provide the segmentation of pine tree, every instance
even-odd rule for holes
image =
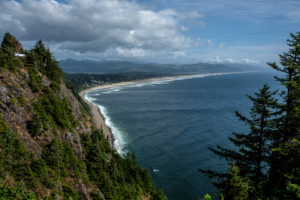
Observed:
[[[267,64],[271,66],[271,67],[278,71],[281,71],[287,75],[283,78],[274,77],[276,80],[286,87],[286,91],[281,91],[281,96],[284,101],[280,107],[282,114],[282,119],[280,119],[281,127],[281,131],[285,133],[282,138],[283,143],[297,135],[298,135],[298,130],[300,126],[299,120],[294,117],[295,107],[299,107],[300,103],[300,86],[299,88],[300,80],[300,31],[296,35],[290,34],[292,38],[287,40],[287,44],[290,48],[288,52],[285,52],[281,55],[279,55],[280,59],[280,64],[284,67],[279,67],[275,62]]]
[[[217,146],[218,150],[210,148],[215,154],[227,160],[230,164],[233,160],[240,171],[239,174],[242,176],[249,176],[252,185],[256,186],[264,176],[263,170],[267,166],[267,162],[270,155],[270,141],[272,138],[272,133],[274,128],[271,123],[278,114],[274,109],[278,106],[277,99],[273,98],[277,91],[271,93],[268,86],[265,84],[259,93],[255,93],[256,98],[247,95],[253,103],[250,114],[252,119],[249,119],[236,112],[236,114],[242,122],[250,126],[250,133],[244,134],[233,133],[236,138],[229,137],[229,140],[235,144],[239,148],[238,152]],[[226,180],[230,177],[229,174],[220,174],[216,172],[199,169],[200,172],[204,173],[211,178],[218,178],[220,181],[213,184],[222,191],[224,191],[226,184]]]
[[[12,41],[12,37],[13,37],[10,33],[6,32],[3,39],[1,43],[1,49],[6,53],[12,53],[9,50],[14,48],[15,46],[13,42]]]
[[[288,52],[284,52],[281,56],[279,54],[281,67],[275,63],[268,63],[272,68],[285,74],[284,78],[275,77],[276,80],[286,87],[286,90],[281,92],[281,97],[283,98],[284,102],[278,107],[282,113],[280,118],[278,118],[276,125],[278,130],[277,131],[278,134],[274,136],[273,148],[282,148],[294,138],[299,137],[300,123],[299,119],[300,115],[299,109],[300,107],[300,40],[300,31],[296,34],[290,34],[292,38],[287,40],[287,44],[290,48]],[[294,160],[293,156],[284,156],[277,151],[273,151],[272,156],[269,163],[270,167],[269,174],[268,189],[269,193],[275,189],[276,187],[276,191],[282,191],[286,190],[286,177],[282,175],[292,170],[291,165],[286,165],[288,159]],[[283,196],[278,192],[279,198],[283,198]]]
[[[62,142],[57,139],[53,139],[47,150],[48,151],[44,153],[43,156],[46,161],[47,165],[49,166],[57,172],[58,178],[59,180],[60,178],[60,176],[61,168],[63,164],[63,155],[62,153],[64,149]]]

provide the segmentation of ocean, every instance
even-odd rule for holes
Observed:
[[[233,144],[229,141],[228,137],[232,136],[232,132],[243,133],[249,133],[249,128],[235,116],[235,111],[239,111],[242,115],[249,116],[252,103],[246,95],[253,95],[266,84],[270,86],[272,91],[283,88],[273,77],[283,75],[277,72],[251,72],[249,73],[242,73],[211,75],[202,76],[195,78],[180,78],[125,86],[88,92],[85,97],[89,101],[99,106],[102,113],[106,119],[106,123],[110,126],[115,138],[115,147],[121,155],[131,152],[135,153],[139,165],[149,169],[156,188],[162,188],[169,200],[196,200],[211,192],[217,192],[208,178],[199,172],[199,168],[204,169],[217,170],[221,172],[227,171],[227,164],[225,160],[221,160],[208,149],[208,147],[216,148],[217,144],[225,148],[236,149]]]

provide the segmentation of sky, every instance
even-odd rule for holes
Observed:
[[[39,38],[50,48],[57,60],[70,58],[79,60],[83,59],[98,60],[120,60],[156,63],[188,64],[201,62],[210,63],[225,63],[248,64],[258,66],[267,66],[266,62],[279,62],[278,54],[288,51],[286,40],[290,37],[290,33],[296,33],[300,31],[300,0],[177,0],[46,0],[0,0],[0,37],[4,36],[5,32],[12,34],[20,41],[25,49],[30,49]]]

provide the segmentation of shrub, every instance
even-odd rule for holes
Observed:
[[[37,199],[34,193],[28,190],[27,190],[25,186],[21,184],[18,185],[20,186],[15,187],[11,186],[11,187],[4,185],[0,185],[0,192],[1,200],[8,200],[12,199],[17,200],[35,200]]]
[[[16,102],[16,100],[14,99],[10,99],[10,101],[8,101],[12,104],[15,104]]]

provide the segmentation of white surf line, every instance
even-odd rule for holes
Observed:
[[[125,149],[126,143],[124,140],[123,135],[120,130],[116,127],[108,115],[106,108],[102,105],[97,104],[92,101],[97,99],[96,98],[92,98],[87,95],[89,92],[94,91],[99,91],[107,89],[108,91],[102,93],[109,93],[113,91],[120,91],[120,89],[128,87],[142,87],[147,85],[151,85],[166,84],[173,81],[191,79],[196,78],[200,78],[208,76],[212,76],[228,74],[243,73],[248,73],[246,72],[231,72],[227,73],[220,73],[202,74],[190,75],[186,75],[175,77],[164,78],[158,79],[152,81],[150,80],[146,82],[142,82],[129,84],[120,85],[111,85],[111,87],[96,88],[92,89],[86,91],[84,95],[84,99],[93,104],[99,107],[99,111],[102,116],[104,117],[106,126],[108,126],[111,130],[111,132],[114,138],[114,142],[113,146],[121,156],[122,156],[126,155],[127,151]]]
[[[98,107],[99,109],[100,114],[103,116],[104,120],[106,126],[110,128],[111,134],[112,134],[114,139],[113,144],[113,146],[122,157],[123,157],[126,155],[127,151],[125,150],[126,144],[125,140],[123,139],[123,135],[122,133],[113,122],[109,116],[108,117],[108,113],[105,107],[101,105],[94,102],[93,100],[98,100],[95,98],[89,97],[88,94],[91,91],[87,91],[84,96],[84,99],[91,103],[92,104]]]

